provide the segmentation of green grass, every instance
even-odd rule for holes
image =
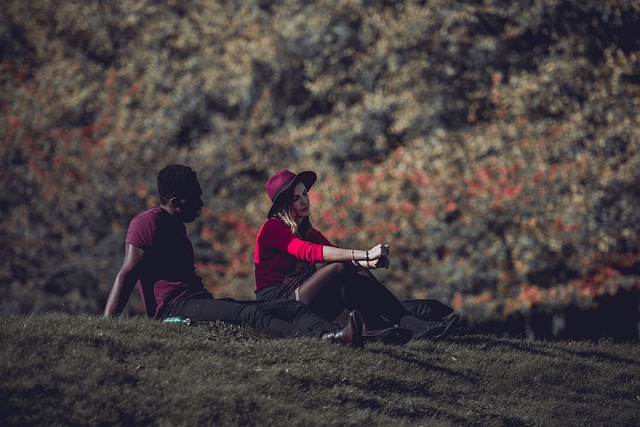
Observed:
[[[53,313],[44,315],[0,317],[0,424],[5,425],[442,425],[640,425],[640,353],[637,345],[606,342],[541,342],[491,336],[459,335],[440,342],[413,342],[401,347],[373,343],[361,351],[308,338],[275,339],[241,327],[218,324],[198,326],[159,323],[145,318],[106,319],[98,316],[73,316]]]

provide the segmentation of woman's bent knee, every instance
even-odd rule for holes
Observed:
[[[321,269],[328,269],[329,272],[335,275],[340,275],[346,272],[346,265],[343,263],[331,263],[326,265]]]

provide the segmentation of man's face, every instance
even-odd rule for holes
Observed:
[[[204,205],[201,197],[203,193],[199,182],[194,188],[192,192],[178,199],[178,202],[176,211],[179,217],[184,223],[188,223],[192,222],[200,215],[201,209]]]

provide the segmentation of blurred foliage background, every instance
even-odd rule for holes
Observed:
[[[204,190],[205,211],[189,229],[196,251],[199,271],[214,295],[253,299],[253,242],[270,204],[263,188],[268,176],[282,168],[317,171],[319,180],[311,193],[315,225],[331,240],[346,247],[367,248],[380,241],[392,244],[392,268],[378,275],[400,298],[436,298],[455,307],[470,322],[499,321],[536,312],[552,313],[567,307],[593,308],[602,296],[637,291],[640,281],[640,203],[637,196],[640,178],[640,4],[636,1],[403,1],[191,1],[123,0],[101,1],[3,0],[0,23],[0,218],[0,311],[6,313],[60,310],[75,313],[100,313],[122,258],[127,224],[135,213],[156,204],[155,176],[168,163],[185,163],[196,169]]]

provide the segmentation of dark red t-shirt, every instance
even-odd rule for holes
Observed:
[[[195,274],[195,262],[193,246],[187,235],[185,225],[161,207],[155,207],[135,215],[129,226],[125,242],[146,251],[141,268],[138,285],[145,304],[147,315],[161,319],[167,307],[176,301],[190,294],[205,291],[201,278]]]

